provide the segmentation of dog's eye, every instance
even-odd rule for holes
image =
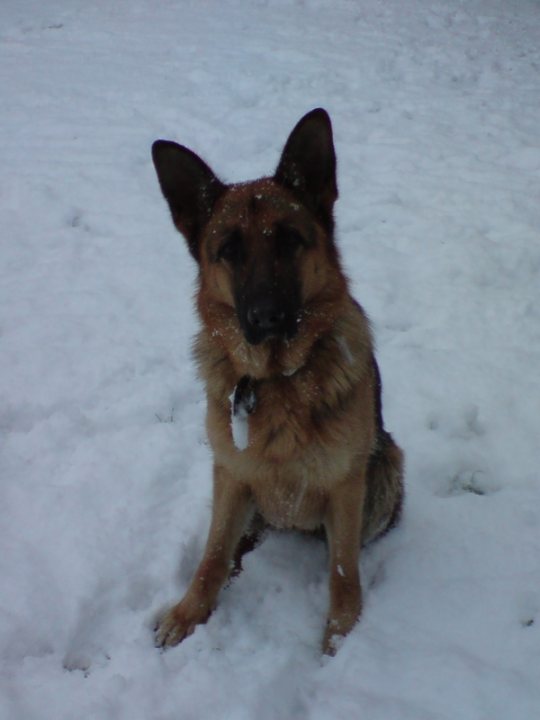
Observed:
[[[217,254],[217,259],[233,263],[239,261],[242,255],[242,238],[240,232],[234,230],[222,243]]]

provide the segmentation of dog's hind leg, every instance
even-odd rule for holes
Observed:
[[[403,453],[390,434],[383,430],[379,436],[376,449],[372,454],[369,461],[366,480],[366,495],[364,505],[364,513],[362,535],[362,544],[364,545],[383,535],[398,523],[400,518],[404,494],[403,477]]]
[[[238,544],[234,555],[233,566],[230,577],[233,578],[239,575],[243,571],[242,561],[244,556],[253,550],[263,541],[265,532],[268,528],[268,525],[260,514],[256,512],[247,530],[241,538]]]

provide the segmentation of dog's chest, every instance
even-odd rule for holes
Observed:
[[[313,457],[316,457],[315,465],[319,466],[323,463],[327,454],[321,434],[322,428],[315,425],[313,421],[313,391],[306,392],[306,385],[284,378],[278,382],[255,382],[243,388],[239,382],[234,395],[230,399],[230,427],[232,440],[236,450],[252,463],[258,465],[269,463],[274,467],[283,467],[296,468],[295,472],[303,477],[306,463],[313,465]]]
[[[258,510],[270,524],[276,527],[314,530],[323,523],[327,498],[333,484],[346,476],[350,467],[351,457],[347,444],[329,442],[324,433],[324,427],[314,425],[312,418],[312,404],[306,401],[305,393],[285,382],[278,388],[246,388],[245,403],[241,402],[238,392],[230,395],[228,408],[209,402],[208,430],[217,463],[225,466],[235,478],[249,486]]]
[[[277,528],[289,529],[294,528],[304,530],[315,530],[323,523],[327,494],[324,488],[313,484],[312,480],[308,476],[294,473],[288,476],[282,470],[255,477],[251,484],[253,495],[257,509],[267,522]]]

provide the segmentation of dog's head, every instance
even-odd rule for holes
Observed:
[[[152,149],[153,159],[162,191],[169,205],[175,226],[186,238],[191,254],[199,264],[205,302],[227,308],[235,318],[247,343],[255,345],[274,340],[287,342],[296,336],[309,303],[329,287],[329,269],[339,264],[333,240],[333,206],[337,196],[336,163],[330,118],[324,110],[316,109],[304,116],[294,128],[287,141],[274,176],[240,184],[227,185],[221,182],[205,162],[190,150],[173,142],[161,140],[155,142]]]

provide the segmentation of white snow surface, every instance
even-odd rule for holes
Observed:
[[[345,0],[203,1],[3,0],[0,9],[0,214],[1,218],[0,317],[0,720],[239,720],[308,719],[319,720],[533,720],[540,717],[540,4],[533,0]],[[327,108],[333,119],[338,161],[337,235],[352,288],[372,319],[383,378],[386,422],[407,455],[407,499],[401,526],[364,553],[360,562],[366,601],[362,619],[333,659],[321,658],[320,645],[328,598],[325,547],[318,540],[290,534],[274,534],[245,559],[245,570],[222,594],[214,616],[179,647],[162,653],[152,646],[155,615],[184,592],[204,546],[210,516],[211,458],[204,431],[205,400],[189,351],[197,321],[192,305],[196,268],[168,215],[151,163],[150,142],[159,137],[176,140],[200,153],[224,180],[239,181],[272,172],[288,133],[305,112],[319,105]]]

